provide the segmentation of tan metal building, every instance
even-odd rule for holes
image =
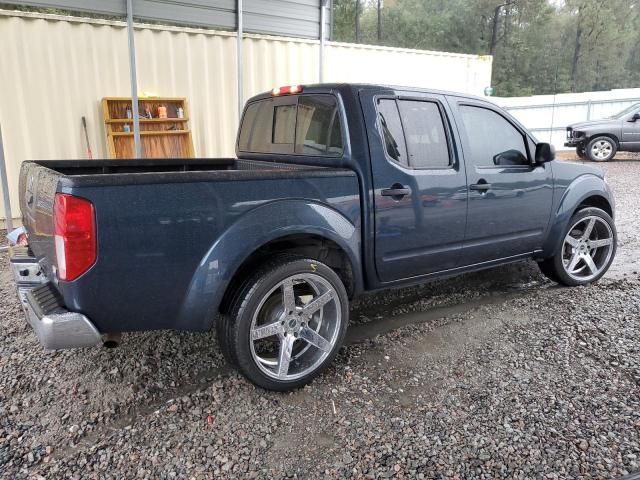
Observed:
[[[94,158],[106,157],[106,139],[100,106],[101,98],[111,96],[130,96],[126,24],[121,22],[55,15],[0,10],[0,115],[14,217],[19,217],[17,192],[18,176],[21,162],[28,159],[85,158],[86,152],[80,117],[86,116]],[[190,108],[195,154],[202,157],[233,155],[236,129],[238,122],[236,78],[236,34],[232,32],[155,25],[137,24],[135,34],[139,93],[188,98]],[[482,95],[491,78],[491,57],[327,42],[324,57],[324,80],[332,81],[382,83],[438,88]],[[243,41],[244,99],[277,85],[317,83],[319,78],[319,40],[246,34]]]

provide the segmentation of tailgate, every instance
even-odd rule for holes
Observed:
[[[50,266],[54,263],[55,257],[53,214],[53,207],[58,184],[61,174],[33,162],[23,162],[21,169],[19,191],[20,206],[23,224],[27,232],[30,249],[41,262],[50,275]]]

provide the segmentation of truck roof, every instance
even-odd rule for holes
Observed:
[[[489,101],[488,99],[474,95],[457,92],[410,86],[379,84],[357,83],[317,83],[315,84],[302,84],[303,92],[322,93],[327,93],[331,91],[337,91],[341,92],[350,91],[372,90],[385,89],[396,91],[400,90],[407,91],[411,91],[423,93],[453,96],[483,101]],[[269,91],[251,97],[248,101],[271,97],[272,93]]]

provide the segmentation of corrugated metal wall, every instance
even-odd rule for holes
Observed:
[[[17,181],[21,161],[29,159],[85,158],[85,149],[80,117],[87,117],[90,138],[95,158],[106,157],[106,139],[100,104],[101,98],[107,96],[130,96],[126,27],[125,23],[41,14],[19,14],[0,10],[0,114],[11,192],[12,206],[17,217]],[[135,32],[139,91],[164,96],[185,96],[189,102],[195,151],[198,156],[208,157],[233,155],[236,130],[238,121],[236,87],[236,38],[234,33],[174,27],[138,25]],[[326,50],[325,81],[361,81],[443,88],[479,94],[490,81],[492,60],[485,57],[328,43]],[[250,35],[244,41],[244,98],[280,85],[318,82],[319,41]]]
[[[244,31],[253,33],[283,35],[306,38],[319,38],[320,5],[319,0],[243,0]],[[174,25],[183,25],[234,30],[236,26],[236,0],[185,0],[177,1],[155,0],[133,0],[133,12],[135,19],[157,22],[164,22]],[[5,3],[26,6],[36,6],[50,8],[59,8],[74,11],[95,13],[112,16],[126,16],[126,0],[5,0]],[[331,19],[327,14],[327,26]]]
[[[566,127],[573,123],[604,118],[619,112],[635,103],[640,102],[640,88],[634,89],[620,89],[608,91],[572,93],[554,95],[540,95],[527,97],[493,98],[493,101],[507,109],[542,141],[550,142],[559,150],[567,149],[564,145],[566,134]]]

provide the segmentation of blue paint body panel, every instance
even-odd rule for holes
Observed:
[[[482,268],[526,257],[546,258],[557,248],[575,208],[590,197],[599,197],[613,207],[613,197],[599,169],[557,161],[523,168],[498,167],[477,172],[465,161],[469,148],[456,106],[462,100],[498,110],[526,136],[532,150],[536,143],[518,122],[485,100],[426,90],[364,85],[320,85],[305,87],[304,94],[331,94],[337,98],[345,152],[339,158],[238,152],[235,159],[54,161],[25,162],[22,167],[20,192],[23,221],[29,233],[30,247],[63,297],[67,308],[88,316],[101,333],[158,329],[207,330],[212,326],[229,283],[245,260],[266,243],[286,237],[308,235],[332,241],[346,254],[353,274],[354,293],[416,283],[445,275]],[[375,98],[408,97],[438,101],[446,118],[452,158],[452,167],[440,171],[403,169],[386,158],[378,124]],[[72,283],[56,280],[52,209],[55,192],[74,194],[92,201],[96,212],[98,256],[95,265]],[[411,193],[398,201],[382,194],[382,190],[396,184],[408,185]],[[483,175],[496,187],[484,195],[468,188]],[[248,102],[270,98],[263,93]]]

